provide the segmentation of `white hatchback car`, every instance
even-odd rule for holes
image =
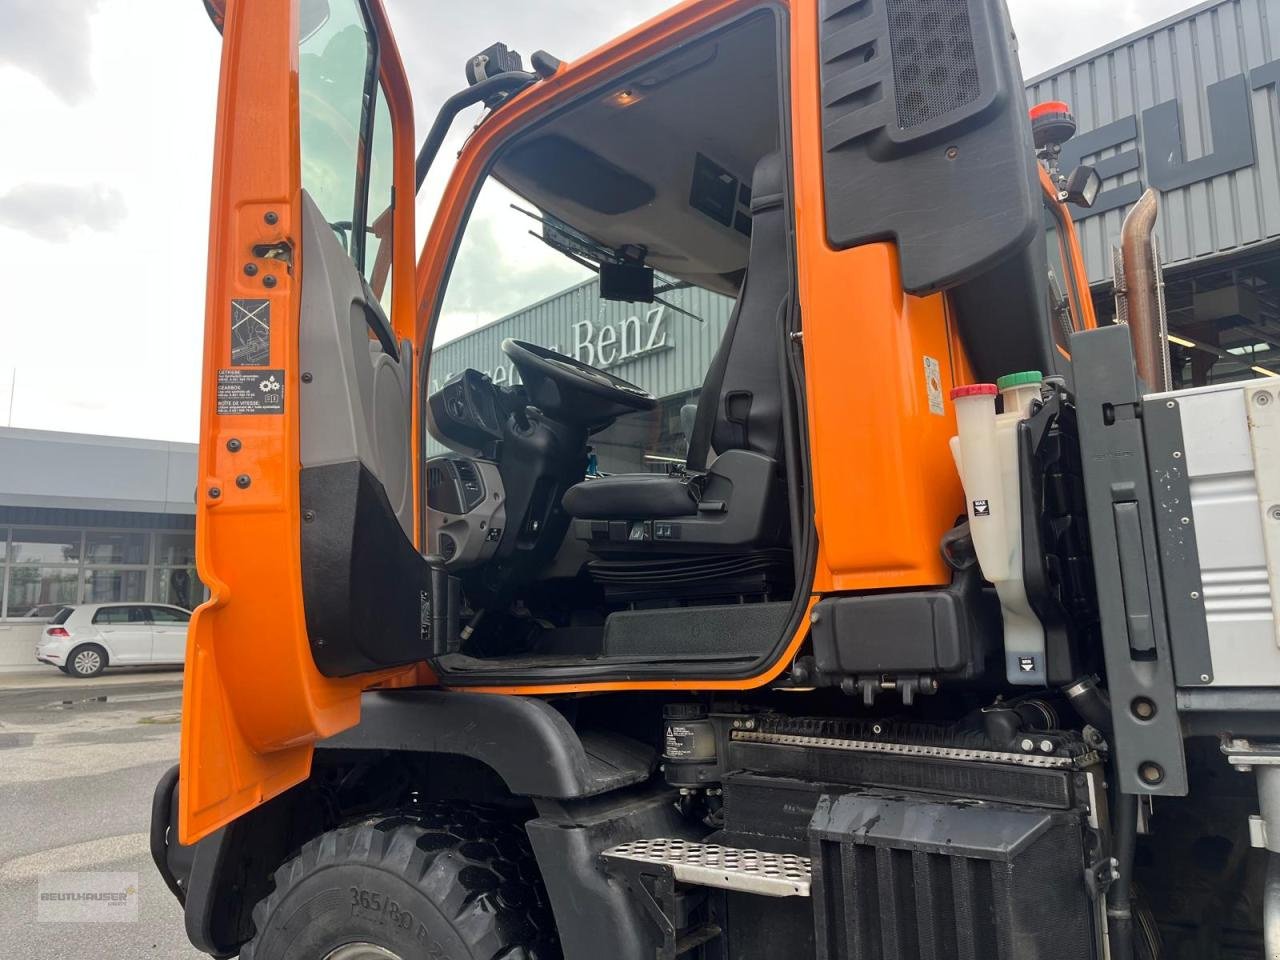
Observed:
[[[190,612],[177,606],[137,603],[112,603],[68,606],[58,611],[44,630],[35,650],[36,660],[58,667],[73,677],[86,678],[98,675],[108,666],[164,664],[180,664],[184,662]]]

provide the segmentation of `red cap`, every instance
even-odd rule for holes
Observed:
[[[1055,114],[1069,114],[1070,110],[1069,105],[1063,101],[1047,101],[1032,106],[1029,110],[1029,115],[1030,119],[1034,120],[1046,115]]]
[[[974,384],[959,386],[952,389],[950,395],[952,400],[969,397],[978,396],[996,396],[999,392],[997,385],[990,383],[979,383]]]

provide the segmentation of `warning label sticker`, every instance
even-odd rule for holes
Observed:
[[[241,298],[231,300],[231,355],[230,362],[232,366],[264,366],[270,363],[271,302],[267,299],[253,299]]]
[[[973,516],[978,517],[990,516],[991,513],[989,501],[985,499],[981,499],[972,501],[973,511]]]
[[[930,356],[924,356],[923,361],[929,413],[936,415],[944,415],[945,411],[943,400],[943,393],[940,366],[938,360]]]
[[[218,371],[217,394],[217,414],[225,415],[283,414],[283,370],[245,370],[225,368]]]

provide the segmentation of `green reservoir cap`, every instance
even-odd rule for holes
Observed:
[[[1024,371],[1006,375],[996,379],[997,388],[1001,391],[1025,385],[1038,384],[1044,379],[1041,371]]]

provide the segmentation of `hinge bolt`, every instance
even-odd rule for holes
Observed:
[[[263,285],[268,288],[274,288],[277,284],[277,278],[273,275],[269,274],[263,277]]]
[[[251,262],[244,264],[243,272],[247,275],[251,277],[256,275],[258,272],[258,266]]]
[[[274,211],[268,211],[264,216],[264,221],[269,225],[275,225],[279,219],[278,214]]]
[[[237,487],[244,489],[249,487],[251,483],[251,479],[248,474],[237,475],[236,482]]]
[[[227,441],[226,446],[227,450],[234,453],[239,451],[242,447],[242,442],[237,438],[232,438]]]

